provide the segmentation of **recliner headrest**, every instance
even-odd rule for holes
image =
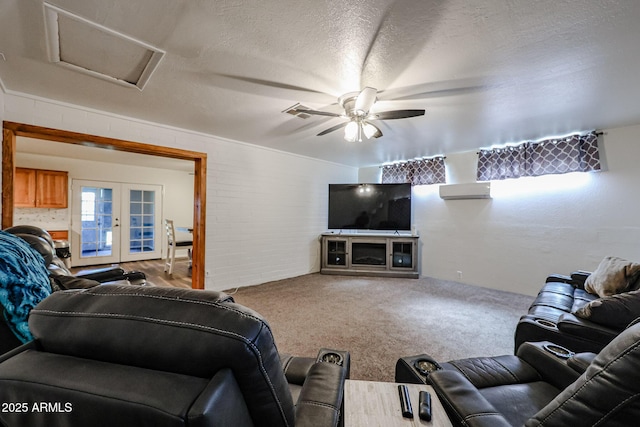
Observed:
[[[4,231],[15,235],[20,234],[28,234],[43,238],[46,241],[54,248],[54,243],[52,238],[50,234],[45,230],[39,227],[28,225],[15,225],[17,226],[8,227]]]
[[[46,265],[51,264],[56,256],[54,249],[44,238],[31,234],[15,233],[14,235],[24,240],[43,257]]]

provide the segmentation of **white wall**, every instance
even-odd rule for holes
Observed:
[[[438,185],[413,187],[414,222],[420,234],[422,275],[533,295],[538,292],[546,276],[551,273],[568,273],[580,269],[593,270],[605,256],[612,255],[640,262],[640,224],[637,213],[640,209],[639,189],[640,177],[640,146],[637,135],[640,131],[640,126],[608,129],[600,144],[609,170],[595,173],[560,175],[492,182],[492,200],[441,200],[438,195]],[[475,153],[447,154],[447,165],[455,177],[474,178],[475,172],[464,171],[476,165],[468,161]]]
[[[5,120],[134,141],[207,153],[207,201],[205,269],[208,273],[206,280],[207,289],[219,290],[261,283],[318,271],[320,264],[318,236],[326,229],[327,199],[327,182],[356,182],[357,169],[228,140],[104,113],[46,100],[8,93],[5,97]]]
[[[493,199],[444,201],[437,196],[438,185],[414,187],[414,222],[420,234],[421,275],[534,295],[539,290],[546,275],[553,272],[567,273],[577,269],[594,269],[604,256],[613,255],[640,261],[640,227],[636,213],[640,209],[638,197],[640,146],[636,137],[640,126],[606,130],[602,146],[609,170],[585,175],[589,179],[576,186],[566,180],[567,176],[558,176],[552,183],[539,178],[492,182]],[[4,97],[4,120],[169,146],[208,153],[206,259],[207,289],[221,289],[249,285],[318,271],[320,254],[317,238],[326,228],[327,182],[377,181],[379,168],[356,169],[186,131],[7,93]],[[468,164],[469,153],[447,154],[447,162]],[[462,167],[457,172],[459,176],[474,176]],[[544,188],[536,188],[541,181]]]

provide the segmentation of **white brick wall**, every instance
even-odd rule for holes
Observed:
[[[318,235],[326,229],[327,197],[327,183],[332,182],[356,182],[358,169],[187,131],[35,98],[13,94],[5,94],[4,120],[122,139],[207,153],[207,216],[205,269],[209,274],[206,281],[207,289],[220,290],[256,284],[318,271],[320,264]]]

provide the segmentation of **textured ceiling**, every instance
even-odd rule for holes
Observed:
[[[397,160],[470,150],[480,147],[573,132],[640,123],[640,24],[640,3],[636,0],[477,0],[354,0],[347,2],[314,0],[278,1],[238,0],[197,1],[177,0],[57,0],[52,4],[86,19],[167,52],[142,92],[48,63],[42,0],[0,0],[0,71],[0,78],[7,91],[34,95],[354,166],[369,166]],[[281,112],[298,102],[315,109],[338,112],[337,97],[347,92],[359,90],[368,85],[380,91],[374,110],[426,108],[426,116],[380,123],[383,138],[348,144],[338,131],[317,138],[317,133],[340,122],[337,118],[317,116],[304,120]]]

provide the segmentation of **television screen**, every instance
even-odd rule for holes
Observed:
[[[411,229],[411,184],[329,184],[329,200],[328,229],[394,230],[401,230],[405,231]]]

